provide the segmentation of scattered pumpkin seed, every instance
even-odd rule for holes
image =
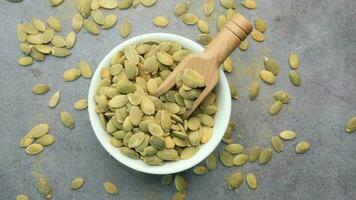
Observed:
[[[212,37],[208,34],[198,34],[197,39],[201,44],[206,45],[208,44],[212,41]]]
[[[292,131],[288,130],[284,130],[286,131],[282,131],[279,135],[280,138],[284,140],[291,140],[295,138],[296,137],[296,133]]]
[[[246,164],[249,159],[248,155],[242,154],[240,154],[236,156],[235,157],[233,160],[233,164],[237,166],[240,166]]]
[[[248,173],[246,176],[246,182],[248,186],[252,189],[256,189],[257,185],[257,181],[256,178],[253,173]]]
[[[260,85],[259,82],[254,82],[250,85],[249,89],[248,94],[250,100],[252,101],[256,99],[259,94],[260,89]]]
[[[98,27],[94,21],[90,19],[86,19],[83,24],[85,29],[90,33],[93,35],[99,35],[100,33],[100,31]]]
[[[102,185],[104,186],[104,190],[108,193],[112,195],[117,195],[118,193],[118,188],[111,182],[106,182]]]
[[[228,9],[230,9],[235,8],[236,4],[235,6],[235,0],[220,0],[221,5],[225,8]]]
[[[282,152],[284,148],[284,145],[281,139],[279,138],[281,137],[275,136],[274,135],[271,139],[271,145],[275,151],[279,153],[280,152]]]
[[[356,129],[356,117],[353,117],[347,121],[345,130],[347,133],[351,133],[355,131]]]
[[[266,70],[262,70],[259,75],[260,75],[261,81],[262,79],[265,83],[270,84],[274,84],[276,80],[276,76],[271,72]]]
[[[171,174],[166,174],[168,175],[164,175],[162,178],[161,184],[164,185],[169,185],[173,180],[173,175]]]
[[[197,25],[200,32],[203,33],[207,34],[211,31],[210,30],[208,23],[204,20],[198,20]]]
[[[35,18],[33,18],[32,21],[33,26],[38,30],[38,31],[43,32],[46,30],[46,26],[44,22],[42,20]]]
[[[19,27],[23,28],[21,29],[28,34],[33,35],[38,34],[39,32],[32,24],[24,23]]]
[[[16,196],[16,200],[29,200],[29,197],[28,196],[24,194],[21,194]]]
[[[206,159],[205,163],[208,170],[211,171],[215,170],[217,165],[217,161],[216,157],[213,153],[209,155]]]
[[[49,54],[52,50],[52,48],[50,46],[46,45],[36,45],[34,46],[38,52],[45,54]]]
[[[305,153],[306,152],[310,149],[310,143],[308,141],[302,140],[304,141],[299,142],[296,147],[296,153],[301,154]]]
[[[290,80],[294,86],[300,86],[301,84],[301,78],[298,72],[296,71],[292,71],[294,70],[290,71],[289,76]]]
[[[260,156],[261,150],[259,146],[255,146],[251,148],[249,152],[249,162],[253,162],[257,160],[258,160],[259,156]]]
[[[172,200],[185,200],[186,199],[186,195],[184,191],[183,193],[181,192],[176,192],[173,197]]]
[[[271,115],[275,115],[279,113],[282,108],[283,103],[279,101],[275,101],[271,106],[269,110],[269,112]]]
[[[70,32],[66,37],[66,47],[67,49],[71,49],[74,45],[76,41],[76,36],[75,32]]]
[[[100,7],[107,9],[114,9],[119,6],[119,3],[115,0],[98,0],[98,3]],[[126,2],[130,2],[130,1],[126,1]],[[132,0],[131,1],[132,2]]]
[[[158,16],[153,19],[153,24],[159,27],[163,27],[167,26],[169,22],[167,18],[163,16]]]
[[[239,96],[237,88],[234,84],[230,83],[229,84],[229,85],[231,96],[233,99],[239,99]]]
[[[65,57],[70,55],[71,53],[68,49],[64,48],[52,47],[52,49],[51,54],[56,57]]]
[[[245,0],[241,2],[241,5],[248,9],[255,9],[257,6],[256,2],[253,0]]]
[[[61,112],[60,113],[60,120],[65,127],[73,129],[74,127],[74,120],[72,116],[69,112],[63,111]]]
[[[228,182],[228,189],[231,190],[235,190],[239,188],[242,184],[244,179],[243,174],[240,172],[236,172],[234,173],[229,177]]]
[[[208,169],[204,166],[197,166],[193,168],[193,173],[197,175],[204,175],[208,173]]]
[[[264,34],[259,31],[255,29],[253,29],[251,33],[251,37],[256,41],[258,42],[262,42],[266,39],[265,38]]]
[[[42,42],[45,44],[49,43],[53,38],[55,34],[54,30],[50,28],[47,28],[42,34]]]
[[[47,199],[51,199],[53,195],[52,193],[52,189],[50,185],[47,180],[43,177],[41,177],[37,179],[37,188],[40,193],[43,197]]]
[[[51,97],[48,103],[48,105],[51,109],[52,108],[56,107],[59,101],[60,97],[60,92],[59,90],[55,92]]]
[[[227,20],[226,16],[224,15],[219,15],[217,19],[217,29],[218,31],[221,30],[222,27],[226,24]]]
[[[241,154],[243,152],[244,148],[241,144],[227,144],[229,145],[225,146],[225,150],[231,154],[238,155],[236,154]]]
[[[55,35],[52,40],[51,43],[53,46],[58,47],[62,47],[66,46],[66,40],[62,37],[58,35]]]
[[[73,30],[77,33],[81,30],[82,26],[83,26],[84,20],[81,14],[77,13],[72,17],[72,23],[71,25]]]
[[[279,74],[280,68],[279,70],[279,65],[277,61],[270,57],[265,57],[264,60],[264,65],[265,69],[271,72],[276,76]]]
[[[34,139],[30,137],[27,135],[25,135],[20,141],[20,147],[24,148],[27,147],[33,143]]]
[[[266,31],[267,27],[267,25],[265,21],[261,18],[257,18],[254,20],[255,28],[255,29],[261,32],[262,33],[264,33]]]
[[[103,12],[99,9],[95,9],[97,10],[92,10],[91,13],[91,17],[95,23],[97,23],[99,25],[103,25],[105,20],[105,18]]]
[[[228,73],[232,72],[233,68],[233,61],[230,56],[229,58],[228,56],[228,59],[227,57],[223,63],[223,70],[226,72],[230,72]]]
[[[111,14],[106,16],[105,16],[104,20],[104,24],[102,26],[103,29],[109,29],[113,27],[117,22],[117,18],[115,14]]]
[[[185,24],[190,25],[194,25],[198,22],[198,18],[195,14],[191,13],[187,13],[183,15],[182,16],[182,20]]]
[[[64,81],[73,81],[77,79],[78,79],[81,74],[79,69],[75,68],[70,68],[72,69],[69,69],[65,71],[64,70],[63,77]]]
[[[87,99],[81,99],[76,102],[75,103],[73,107],[75,108],[73,109],[79,110],[83,110],[87,109],[88,105],[88,103]]]
[[[280,90],[281,91],[276,91],[273,95],[274,99],[277,101],[279,101],[283,103],[283,104],[287,104],[291,101],[291,97],[290,96],[286,91]]]
[[[49,125],[44,123],[42,123],[37,125],[32,128],[31,129],[28,133],[28,137],[35,139],[40,137],[48,133],[49,129]]]
[[[129,36],[129,35],[132,31],[132,26],[130,22],[128,21],[124,21],[120,28],[120,33],[121,37],[125,38]]]
[[[49,91],[50,87],[46,84],[40,84],[42,83],[38,84],[37,84],[32,87],[32,92],[37,95],[41,95],[47,93]]]
[[[16,28],[16,31],[17,39],[20,40],[18,41],[22,43],[26,41],[27,36],[27,32],[23,30],[22,25],[23,24],[18,24]]]
[[[49,27],[53,29],[54,31],[59,32],[62,30],[62,26],[59,21],[55,18],[51,16],[50,16],[47,21]]]
[[[272,157],[272,149],[270,148],[265,148],[265,149],[261,151],[261,153],[259,157],[259,164],[263,165],[268,163],[269,161]]]
[[[79,65],[80,75],[81,73],[82,77],[87,78],[91,78],[92,76],[92,70],[90,65],[85,61],[80,61]]]
[[[33,143],[26,147],[25,151],[27,154],[34,155],[41,153],[43,149],[43,146],[41,144]]]
[[[47,134],[45,135],[44,135],[38,138],[35,142],[42,145],[43,146],[48,146],[54,143],[55,139],[53,135]]]
[[[213,12],[215,8],[214,0],[204,0],[203,9],[204,12],[207,17],[209,17]]]
[[[120,9],[127,9],[131,7],[132,5],[133,0],[121,0],[118,2],[118,6],[116,6]]]
[[[32,51],[30,50],[34,47],[32,45],[25,43],[20,43],[19,48],[21,51],[22,52],[27,55]]]
[[[219,156],[220,160],[222,163],[224,165],[228,167],[234,166],[233,165],[233,159],[234,159],[233,155],[228,152],[224,150],[223,150],[219,152]]]
[[[158,0],[140,0],[141,4],[147,7],[150,7],[154,5],[157,1]]]
[[[74,178],[71,183],[71,189],[73,190],[77,190],[81,188],[84,184],[84,178],[80,177],[76,177],[78,178]]]
[[[249,44],[247,38],[244,40],[243,40],[239,46],[239,49],[243,51],[246,51],[248,48]]]
[[[186,190],[187,186],[187,183],[185,179],[182,175],[177,174],[176,176],[175,174],[174,181],[175,187],[178,192],[182,192]]]
[[[49,0],[49,1],[52,7],[53,5],[54,7],[59,5],[65,0]]]
[[[296,70],[299,68],[299,57],[297,53],[295,52],[291,52],[289,55],[289,64],[291,68],[291,69]]]
[[[33,61],[32,57],[26,56],[24,57],[22,57],[18,59],[18,64],[24,66],[28,66],[32,64],[33,62]]]
[[[190,3],[187,1],[182,1],[184,2],[177,3],[174,8],[174,14],[178,17],[183,15],[187,13],[188,12]]]
[[[181,153],[181,159],[187,159],[191,158],[198,152],[199,148],[200,147],[186,147],[188,148],[184,148]]]

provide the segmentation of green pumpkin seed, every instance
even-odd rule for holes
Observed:
[[[197,39],[200,43],[205,45],[209,44],[212,40],[212,37],[208,34],[198,34]]]
[[[75,32],[70,32],[66,37],[65,42],[66,40],[66,47],[67,49],[71,49],[74,45],[76,41],[76,36]]]
[[[123,140],[115,139],[117,138],[112,137],[110,141],[110,144],[115,147],[118,148],[122,147],[123,145]]]
[[[30,137],[27,135],[26,135],[21,139],[20,143],[20,147],[25,148],[23,147],[27,147],[33,143],[34,139]]]
[[[264,65],[265,69],[271,72],[276,76],[279,74],[279,70],[280,71],[278,62],[272,58],[268,57],[265,57],[264,60]]]
[[[347,133],[351,133],[355,131],[356,129],[356,117],[353,117],[347,121],[345,130]]]
[[[19,48],[21,51],[23,53],[27,55],[30,53],[33,46],[34,45],[32,45],[25,43],[20,43]]]
[[[214,1],[214,0],[204,0],[203,9],[204,12],[207,17],[209,17],[213,12],[215,8]]]
[[[92,76],[92,70],[90,65],[85,61],[80,61],[79,65],[80,75],[81,73],[82,77],[87,78],[91,78]]]
[[[50,46],[46,45],[35,45],[36,50],[41,53],[45,54],[49,54],[52,50],[52,48]]]
[[[183,23],[187,24],[188,25],[194,25],[198,22],[198,18],[195,14],[189,13],[185,13],[187,14],[182,15],[182,19]]]
[[[68,49],[64,48],[52,47],[52,49],[51,54],[56,57],[65,57],[71,54],[71,53]]]
[[[279,138],[281,137],[275,136],[274,135],[271,139],[271,145],[275,151],[279,153],[280,152],[282,152],[284,148],[284,145],[281,139]]]
[[[204,78],[200,73],[195,70],[191,69],[185,69],[184,71],[183,69],[183,73],[182,80],[183,84],[191,88],[203,87],[205,86],[205,82]]]
[[[118,188],[111,182],[106,182],[102,185],[104,186],[104,190],[108,193],[112,195],[117,195],[118,193]]]
[[[157,1],[158,0],[140,0],[141,4],[147,7],[150,7],[154,5]]]
[[[186,147],[188,148],[184,148],[181,153],[181,159],[187,159],[191,158],[199,151],[199,147]]]
[[[236,172],[232,174],[228,180],[228,189],[231,190],[235,190],[239,188],[242,184],[244,179],[243,174],[239,172]]]
[[[229,8],[231,9],[227,9],[226,13],[226,17],[227,19],[231,19],[233,15],[237,14],[236,13],[235,8]]]
[[[76,177],[78,178],[74,178],[71,183],[71,189],[73,190],[77,190],[81,188],[84,184],[84,178],[80,177]]]
[[[39,19],[33,18],[32,21],[33,26],[38,30],[38,31],[43,32],[46,30],[46,26],[44,22],[43,21]]]
[[[175,193],[172,199],[173,200],[185,200],[186,199],[186,195],[185,192],[179,192]]]
[[[51,42],[52,45],[56,47],[62,47],[66,46],[66,41],[63,37],[56,35],[55,35]]]
[[[43,149],[43,146],[41,144],[33,143],[35,144],[30,144],[30,145],[26,147],[25,151],[27,154],[34,155],[41,153]]]
[[[28,34],[33,35],[38,34],[39,32],[32,24],[24,23],[22,24],[20,25],[22,26],[20,26],[23,31]]]
[[[154,114],[155,110],[155,106],[152,100],[148,97],[145,96],[141,98],[141,100],[140,107],[143,113],[147,115],[151,115]]]
[[[259,159],[259,158],[261,151],[260,147],[259,146],[255,146],[251,148],[249,152],[249,162],[253,162]]]
[[[113,27],[117,22],[117,18],[115,14],[113,14],[105,16],[104,20],[104,24],[102,26],[103,29],[109,29]]]
[[[177,3],[174,8],[174,14],[178,17],[183,15],[187,13],[189,9],[190,3],[187,1],[182,1],[184,2]]]
[[[310,149],[310,144],[309,142],[304,140],[304,141],[299,142],[296,147],[296,153],[301,154],[305,153],[306,152]]]
[[[235,0],[220,0],[221,5],[225,8],[228,9],[235,8],[236,4],[235,6]]]
[[[72,68],[67,70],[63,73],[63,77],[64,81],[73,81],[77,79],[78,79],[81,74],[79,69],[75,68]]]
[[[257,181],[256,178],[253,173],[248,173],[246,176],[246,182],[248,186],[252,189],[256,189],[257,185]]]
[[[165,148],[165,140],[160,137],[156,136],[153,136],[149,138],[149,142],[151,146],[152,144],[152,148],[153,147],[157,150],[161,150]]]
[[[187,186],[187,183],[185,179],[182,175],[177,174],[176,176],[175,174],[174,181],[175,187],[178,192],[182,192],[186,190]]]
[[[49,28],[45,30],[42,34],[42,42],[45,44],[49,43],[53,38],[55,35],[55,33],[53,29]]]
[[[43,146],[48,146],[54,143],[55,139],[53,135],[47,134],[45,135],[44,135],[40,137],[36,140],[36,143],[41,144]]]
[[[224,150],[223,150],[219,152],[219,156],[220,160],[222,163],[224,165],[228,167],[234,166],[233,165],[233,159],[234,159],[233,155],[228,152]]]
[[[291,52],[289,55],[289,64],[291,68],[291,69],[296,70],[299,68],[299,57],[297,53],[295,52]]]
[[[217,161],[216,157],[213,153],[211,154],[207,157],[205,162],[206,164],[207,169],[210,171],[211,171],[215,170],[217,165]]]
[[[164,150],[159,150],[156,154],[157,156],[163,160],[171,161],[176,160],[178,160],[179,156],[178,157],[178,152],[176,150],[172,149],[162,149]]]
[[[135,148],[141,145],[143,142],[145,138],[145,134],[143,132],[139,132],[139,133],[134,134],[130,139],[128,142],[128,147],[131,148]]]
[[[94,21],[90,19],[86,19],[83,24],[85,29],[90,33],[93,35],[99,35],[100,33],[100,31],[98,27]]]
[[[118,6],[116,6],[120,9],[127,9],[131,7],[133,0],[121,0],[118,2]]]
[[[261,18],[256,18],[254,21],[255,26],[256,30],[261,31],[259,32],[264,33],[266,31],[267,27],[267,25],[265,21]]]
[[[259,82],[254,82],[250,85],[249,92],[248,90],[249,99],[252,101],[256,99],[258,95],[260,90],[260,86]]]
[[[84,21],[82,15],[78,13],[76,13],[72,18],[72,20],[71,25],[73,30],[77,33],[80,31],[83,25]]]
[[[41,95],[47,93],[49,91],[50,87],[46,84],[37,84],[32,87],[32,92],[37,95]]]
[[[244,148],[241,144],[227,144],[229,145],[225,146],[225,150],[231,154],[238,155],[236,154],[241,154],[243,152]]]
[[[253,0],[245,0],[241,2],[241,5],[248,9],[255,9],[257,6],[256,2]]]
[[[283,90],[280,91],[276,91],[273,95],[274,99],[277,101],[279,101],[283,103],[284,104],[288,104],[291,100],[291,98],[289,94],[285,91],[281,91]]]
[[[223,63],[223,70],[226,72],[232,72],[233,68],[233,60],[230,58],[232,57],[228,57]]]
[[[187,50],[180,50],[176,52],[175,52],[172,57],[174,61],[178,62],[182,61],[184,57],[188,55],[190,52]]]
[[[197,175],[204,175],[208,173],[208,169],[204,166],[197,166],[193,168],[193,173]]]
[[[91,13],[91,17],[95,23],[97,23],[99,25],[103,25],[105,20],[105,18],[103,12],[101,10],[97,9],[98,10],[92,10]]]
[[[288,130],[284,130],[286,131],[282,131],[279,135],[280,138],[284,140],[291,140],[295,138],[296,137],[296,133],[292,131]]]
[[[80,100],[79,100],[76,102],[75,103],[73,107],[74,107],[74,109],[78,110],[82,110],[87,109],[88,105],[88,100],[86,99],[82,99]]]
[[[76,8],[81,15],[85,18],[88,18],[86,17],[90,16],[91,10],[91,2],[88,0],[76,0],[75,3]]]
[[[54,7],[59,5],[65,0],[51,0],[49,1],[52,7],[53,5]]]
[[[168,175],[164,175],[162,178],[161,184],[164,185],[169,185],[173,180],[173,175],[169,174]]]
[[[18,24],[16,28],[16,33],[18,41],[23,43],[24,42],[26,41],[27,36],[27,32],[23,30],[25,29],[22,28],[22,24]]]
[[[265,83],[270,84],[274,84],[276,80],[276,79],[275,75],[271,72],[266,70],[262,70],[259,75],[260,75],[261,81],[262,79]]]
[[[265,38],[264,34],[259,31],[255,29],[253,29],[252,33],[251,31],[251,36],[255,41],[259,42],[263,42],[265,39]]]
[[[132,31],[132,26],[130,22],[128,21],[124,21],[121,26],[120,29],[120,33],[121,37],[125,38],[129,36],[129,35]]]
[[[98,0],[98,3],[100,7],[107,9],[114,9],[119,6],[120,2],[119,4],[116,0]],[[131,1],[132,3],[132,0]]]
[[[208,23],[204,20],[198,20],[197,25],[200,32],[203,33],[207,34],[211,31],[210,30]]]
[[[158,61],[163,64],[165,65],[169,65],[168,66],[173,64],[174,61],[173,60],[172,56],[166,52],[161,51],[157,51],[159,52],[156,52],[156,56]]]
[[[221,30],[222,27],[226,24],[227,20],[226,16],[224,15],[219,15],[217,19],[217,29],[218,31]]]
[[[259,157],[259,164],[264,165],[262,164],[267,164],[272,157],[272,149],[270,148],[265,148],[265,149],[261,151],[261,153]]]
[[[43,197],[47,199],[51,199],[53,195],[52,193],[52,189],[50,185],[46,179],[42,177],[41,177],[37,179],[37,188],[40,193]]]
[[[249,158],[248,159],[248,155],[242,154],[240,154],[236,156],[235,157],[233,160],[233,164],[237,166],[240,166],[246,164]]]
[[[130,109],[129,114],[130,120],[132,124],[132,125],[137,126],[138,126],[142,119],[142,111],[136,106],[132,106]],[[154,129],[155,133],[159,134],[157,129]],[[150,130],[150,125],[149,128]],[[152,133],[151,130],[150,132]],[[153,129],[152,130],[153,132]]]
[[[158,16],[153,19],[153,24],[159,27],[163,27],[167,26],[169,22],[167,18],[163,16]]]
[[[271,106],[269,110],[269,112],[271,115],[275,115],[279,113],[282,108],[283,103],[279,101],[275,101]]]
[[[37,34],[35,35],[31,35],[27,36],[27,39],[26,40],[28,43],[36,45],[41,44],[43,43],[43,39],[41,34]]]
[[[164,132],[160,126],[156,124],[152,123],[148,124],[148,129],[150,133],[154,136],[156,136],[160,137],[164,135]]]
[[[123,81],[118,84],[118,88],[119,92],[124,93],[122,94],[126,94],[134,92],[136,89],[136,87],[132,82],[128,81]]]
[[[24,194],[21,194],[16,196],[16,200],[29,200],[29,197],[28,196]]]
[[[33,62],[33,61],[32,57],[26,56],[27,57],[22,57],[18,59],[18,64],[24,66],[28,66],[32,64]]]
[[[163,160],[156,156],[150,156],[148,157],[144,157],[143,161],[148,165],[155,166],[159,166],[163,164]]]
[[[65,127],[73,129],[74,128],[74,124],[75,124],[74,120],[72,116],[69,112],[63,111],[61,112],[60,113],[60,120]]]
[[[296,71],[290,71],[289,76],[290,80],[294,86],[300,86],[301,84],[301,79],[299,73]]]
[[[54,31],[59,32],[62,30],[62,26],[59,21],[55,18],[51,16],[50,16],[47,21],[49,27],[53,29]]]
[[[43,61],[45,59],[45,55],[42,53],[38,51],[37,50],[36,48],[32,48],[30,54],[31,57],[38,61]]]
[[[39,124],[33,127],[28,133],[28,137],[35,139],[40,137],[48,133],[49,131],[49,125],[44,123],[40,123],[42,124]]]
[[[99,9],[100,7],[99,0],[92,0],[90,6],[92,10]]]
[[[244,40],[243,40],[239,46],[239,49],[243,51],[246,51],[248,49],[249,45],[247,38]]]
[[[57,107],[55,106],[58,104],[61,94],[60,96],[60,91],[56,91],[51,97],[48,103],[48,106],[51,108]]]

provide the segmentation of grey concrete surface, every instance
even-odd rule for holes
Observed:
[[[268,22],[268,29],[265,43],[256,43],[249,38],[250,47],[247,52],[236,51],[231,55],[237,65],[232,73],[227,75],[229,80],[238,85],[241,98],[233,102],[231,119],[237,123],[237,128],[234,133],[235,140],[247,147],[258,144],[266,147],[270,145],[270,137],[286,129],[295,130],[298,134],[297,140],[285,143],[285,152],[273,154],[273,158],[265,167],[254,163],[239,167],[227,168],[219,164],[216,170],[204,176],[196,176],[189,170],[183,173],[188,181],[187,199],[201,200],[210,199],[228,200],[237,199],[271,199],[275,200],[296,199],[345,200],[356,199],[356,134],[350,135],[344,132],[345,121],[356,114],[356,3],[351,0],[276,0],[270,1],[256,0],[258,8],[252,12],[239,6],[238,10],[251,20],[260,16]],[[80,32],[72,55],[64,59],[49,57],[43,62],[38,62],[27,68],[18,66],[16,62],[21,54],[17,48],[18,44],[15,34],[16,25],[33,17],[46,19],[51,15],[58,17],[64,24],[63,34],[70,32],[70,21],[74,11],[72,1],[66,0],[64,4],[55,8],[50,7],[46,0],[25,0],[21,3],[11,3],[4,0],[0,6],[0,64],[1,68],[0,79],[0,200],[13,200],[18,193],[27,193],[31,199],[42,199],[36,189],[34,176],[39,173],[46,177],[53,187],[54,199],[125,199],[162,200],[171,199],[175,191],[173,186],[160,186],[161,177],[134,172],[122,166],[101,147],[92,130],[86,111],[73,111],[72,104],[80,98],[86,98],[90,80],[82,79],[67,84],[61,79],[64,70],[73,66],[82,59],[90,62],[94,69],[107,52],[123,40],[118,33],[118,27],[125,18],[133,23],[133,32],[130,37],[151,32],[170,32],[194,39],[198,33],[197,28],[184,25],[172,15],[173,4],[179,1],[161,0],[152,8],[139,7],[135,9],[108,11],[104,13],[117,13],[119,21],[115,28],[101,32],[100,36],[95,37],[83,31]],[[45,122],[51,125],[51,132],[57,141],[38,156],[28,156],[19,146],[20,139],[34,124]],[[264,55],[271,55],[281,63],[281,73],[275,86],[262,85],[260,96],[253,102],[249,101],[246,93],[249,83],[257,79],[256,73],[263,68],[262,59]],[[238,191],[227,191],[225,179],[233,171],[252,172],[257,176],[258,186],[256,190],[249,189],[245,183]],[[303,82],[300,87],[295,87],[289,82],[287,57],[290,50],[298,52],[301,61],[300,72]],[[271,117],[267,111],[272,101],[272,93],[279,89],[284,89],[292,95],[293,99],[277,116]],[[59,121],[59,112],[63,110],[70,111],[75,116],[76,128],[72,130],[63,127]],[[40,82],[49,83],[52,91],[42,96],[36,96],[31,93],[31,86]],[[108,179],[119,186],[120,196],[110,196],[103,191],[102,183]],[[312,146],[310,151],[304,155],[296,155],[294,149],[297,142],[304,139],[310,140]],[[58,106],[52,110],[47,107],[48,98],[57,90],[62,90],[62,97]],[[151,20],[158,15],[167,16],[170,20],[169,26],[163,29],[152,26]],[[78,191],[70,191],[70,180],[77,176],[85,177],[86,185]],[[192,1],[191,11],[204,18],[201,7],[202,0]],[[215,29],[215,17],[224,11],[215,0],[217,10],[209,20],[210,25]],[[224,148],[222,143],[217,149]]]

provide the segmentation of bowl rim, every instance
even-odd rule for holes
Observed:
[[[115,46],[102,60],[96,69],[91,81],[88,94],[88,110],[90,122],[96,136],[100,143],[109,154],[125,166],[135,170],[150,174],[171,174],[180,172],[188,169],[200,163],[215,150],[223,137],[229,122],[231,111],[231,99],[229,87],[225,74],[220,68],[219,73],[219,81],[217,87],[222,88],[220,91],[223,95],[217,95],[217,98],[221,98],[225,102],[221,105],[225,108],[222,110],[219,109],[215,116],[220,112],[219,125],[218,123],[219,130],[217,140],[213,140],[214,135],[206,144],[200,146],[208,146],[211,148],[206,147],[207,151],[202,151],[202,147],[200,147],[199,152],[189,159],[170,162],[159,166],[151,166],[144,163],[139,159],[144,165],[136,164],[137,161],[127,157],[120,152],[118,148],[114,147],[104,138],[111,137],[102,126],[100,122],[99,116],[95,111],[95,103],[93,99],[100,80],[100,72],[102,68],[107,67],[107,63],[109,63],[114,54],[122,50],[125,46],[154,40],[169,41],[177,42],[193,52],[201,52],[205,49],[195,42],[187,38],[175,34],[167,33],[148,33],[131,38]],[[214,134],[217,124],[217,122],[213,128],[213,134]],[[105,137],[103,131],[106,135]]]

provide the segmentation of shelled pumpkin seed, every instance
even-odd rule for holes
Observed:
[[[87,109],[88,105],[88,100],[86,99],[81,99],[77,101],[76,101],[73,107],[75,108],[73,109],[79,110],[83,110]]]
[[[224,15],[219,15],[217,19],[217,29],[218,31],[226,24],[227,20],[226,16]]]
[[[120,9],[127,9],[131,7],[132,5],[133,0],[119,0],[118,4],[117,2],[117,7]],[[111,1],[115,1],[117,0],[113,0]],[[116,7],[115,5],[114,9]]]
[[[44,147],[40,144],[34,143],[26,147],[25,152],[28,154],[32,155],[36,155],[42,152],[43,148]]]
[[[158,16],[153,19],[153,24],[159,27],[164,27],[168,25],[169,23],[168,19],[166,17],[162,16]]]
[[[65,111],[61,111],[63,112],[60,112],[60,120],[65,127],[73,129],[74,127],[74,119],[70,113]]]
[[[236,4],[235,6],[235,0],[220,0],[220,4],[225,8],[228,9],[235,8]]]
[[[18,64],[24,66],[28,66],[32,64],[33,62],[33,61],[32,57],[26,56],[24,57],[22,57],[18,59]]]
[[[223,63],[223,70],[226,72],[232,72],[233,68],[233,61],[230,56],[229,58],[228,56],[228,59],[227,57]]]
[[[215,5],[214,0],[204,0],[203,6],[203,10],[206,16],[209,17],[213,12],[215,8]]]
[[[42,196],[46,199],[51,199],[53,197],[52,188],[48,182],[44,177],[41,177],[37,179],[37,188],[39,192],[41,195]]]
[[[98,35],[100,34],[100,30],[95,22],[91,19],[85,19],[83,23],[83,25],[87,32],[88,32],[93,35]]]
[[[280,138],[284,140],[292,140],[296,137],[296,133],[294,131],[288,130],[284,130],[286,131],[282,131],[279,135]]]
[[[310,143],[308,141],[302,140],[304,141],[299,142],[296,147],[296,153],[301,154],[305,153],[306,152],[310,149]]]
[[[117,18],[115,14],[111,14],[106,16],[105,16],[104,20],[104,24],[102,26],[103,29],[109,29],[113,27],[117,22]]]
[[[59,101],[61,93],[60,95],[60,91],[56,91],[51,97],[48,103],[48,105],[51,109],[52,108],[56,107]]]
[[[38,140],[37,138],[35,142],[39,144],[40,144],[45,147],[45,146],[49,146],[55,142],[55,139],[53,135],[47,134],[45,135],[44,135],[38,138]]]
[[[252,173],[248,173],[245,178],[246,180],[247,185],[252,189],[256,189],[257,185],[257,181],[255,175]]]
[[[229,85],[231,96],[233,99],[239,99],[239,96],[237,88],[235,85],[229,82]]]
[[[291,97],[286,91],[280,90],[281,91],[276,91],[273,95],[273,96],[276,101],[279,101],[283,103],[283,104],[287,104],[291,101]]]
[[[257,30],[258,29],[253,29],[251,33],[251,37],[256,41],[258,42],[262,42],[266,39],[265,38],[264,34]]]
[[[185,179],[182,175],[176,174],[178,175],[175,175],[174,179],[174,183],[175,187],[178,192],[183,192],[185,191],[187,187],[187,183]]]
[[[206,45],[208,44],[212,41],[212,37],[208,34],[198,34],[197,39],[201,44]]]
[[[247,50],[249,46],[248,39],[246,38],[247,39],[243,40],[239,46],[239,49],[243,51],[246,51]]]
[[[176,192],[173,197],[172,200],[185,200],[186,199],[186,195],[185,192]]]
[[[71,189],[73,190],[77,190],[81,188],[84,184],[85,183],[84,178],[80,177],[76,177],[78,178],[74,178],[71,183]]]
[[[194,25],[198,22],[198,18],[195,14],[191,13],[185,13],[187,14],[183,14],[181,20],[182,18],[183,23],[187,24],[188,25]]]
[[[275,83],[276,79],[276,76],[271,72],[266,70],[262,70],[259,74],[262,81],[263,80],[265,83],[270,84],[271,84],[271,85]]]
[[[208,169],[204,166],[197,166],[193,168],[193,173],[197,175],[204,175],[208,173]]]
[[[270,115],[275,115],[279,113],[282,108],[283,104],[283,103],[279,101],[275,101],[271,106],[269,110]]]
[[[228,189],[231,190],[235,190],[239,188],[242,184],[244,180],[243,174],[240,172],[236,172],[234,173],[229,177],[228,182]]]
[[[278,153],[283,151],[284,147],[283,141],[279,138],[281,137],[275,136],[274,135],[271,139],[271,145],[276,152],[278,152]]]
[[[47,93],[50,89],[50,87],[46,84],[39,83],[41,84],[37,84],[32,87],[32,92],[37,95],[41,95]]]
[[[347,121],[346,125],[345,130],[347,133],[353,133],[356,129],[356,116],[354,117],[353,117]]]
[[[187,13],[189,10],[190,3],[187,1],[183,1],[181,2],[176,4],[174,8],[174,14],[178,17],[183,15]]]
[[[261,32],[262,33],[264,33],[266,31],[267,27],[267,25],[265,21],[261,18],[256,18],[254,21],[255,29]]]
[[[29,197],[25,194],[20,194],[16,196],[16,200],[29,200]]]
[[[226,166],[226,167],[230,167],[233,166],[233,162],[234,156],[228,152],[224,150],[223,150],[219,152],[219,158],[222,164]]]
[[[210,30],[208,23],[204,20],[198,20],[197,25],[200,32],[203,33],[207,34],[211,31]]]
[[[293,85],[298,87],[299,86],[301,85],[301,78],[298,72],[293,70],[291,72],[290,70],[289,76],[290,80]]]
[[[253,0],[245,0],[241,2],[241,5],[246,8],[249,9],[255,9],[257,6],[256,2]]]
[[[247,163],[248,159],[249,159],[248,156],[249,155],[244,154],[240,154],[236,156],[235,156],[233,160],[233,164],[236,166],[241,166]]]
[[[60,5],[64,0],[49,0],[50,4],[55,7],[56,6]]]
[[[121,26],[120,29],[120,33],[121,37],[125,38],[129,36],[129,35],[132,31],[132,26],[130,22],[128,21],[124,21]]]
[[[288,58],[289,64],[291,69],[296,70],[299,68],[299,57],[297,53],[295,52],[291,52],[289,55],[289,60]]]
[[[215,170],[217,165],[217,161],[216,157],[214,153],[213,153],[209,155],[206,159],[205,163],[208,170],[211,171]]]
[[[111,182],[105,182],[103,185],[105,191],[110,194],[113,195],[117,195],[119,191],[118,190],[118,189],[115,184],[114,184]]]
[[[253,82],[250,86],[248,92],[249,99],[252,101],[256,99],[259,94],[260,90],[260,86],[259,82]]]
[[[56,17],[50,16],[47,21],[48,26],[54,30],[54,31],[59,32],[62,30],[62,26],[58,19],[54,18]]]
[[[161,184],[164,185],[169,185],[173,180],[173,175],[171,174],[167,174],[169,175],[165,175],[162,177]]]
[[[270,57],[264,57],[264,65],[265,69],[271,72],[276,76],[279,74],[280,68],[278,62],[274,59]]]
[[[258,161],[259,159],[259,164],[263,165],[268,163],[272,157],[272,149],[270,148],[265,148],[265,149],[261,151],[260,155]]]
[[[73,15],[71,25],[73,30],[77,33],[81,30],[82,26],[83,26],[84,20],[81,14],[79,13],[75,13],[77,14]]]

